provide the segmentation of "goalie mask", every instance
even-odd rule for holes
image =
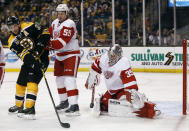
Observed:
[[[122,51],[123,53],[121,46],[119,44],[115,44],[111,47],[110,48],[108,52],[109,62],[108,61],[109,66],[112,66],[118,62],[122,57]]]

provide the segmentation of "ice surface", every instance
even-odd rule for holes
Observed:
[[[80,110],[81,116],[77,117],[67,117],[60,113],[61,120],[64,122],[68,122],[72,125],[70,129],[63,129],[59,124],[56,116],[47,90],[46,85],[44,80],[40,83],[36,106],[37,120],[24,120],[19,118],[15,115],[8,115],[8,108],[14,104],[15,85],[18,74],[17,72],[15,73],[6,73],[5,77],[4,82],[0,90],[0,131],[57,131],[61,130],[78,131],[139,131],[189,131],[189,116],[182,116],[182,74],[166,73],[135,73],[137,81],[139,86],[140,92],[144,92],[149,99],[150,100],[157,103],[157,107],[162,111],[162,115],[157,119],[148,119],[133,117],[125,118],[127,117],[119,117],[101,116],[98,118],[94,118],[91,114],[91,109],[89,108],[91,96],[91,91],[85,89],[84,85],[88,72],[79,72],[77,81],[79,92],[79,100]],[[56,88],[55,79],[52,72],[48,72],[46,75],[54,98],[57,105],[59,103],[59,99]],[[96,90],[96,94],[105,92],[106,90],[103,79],[100,85]]]

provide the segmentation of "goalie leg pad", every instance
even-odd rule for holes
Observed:
[[[101,97],[97,98],[95,98],[94,105],[94,107],[92,113],[94,117],[99,117],[101,112],[100,105],[100,101]]]
[[[108,109],[108,113],[110,116],[123,117],[135,116],[136,115],[132,113],[133,111],[133,110],[132,106],[130,102],[125,100],[125,99],[123,100],[109,99]]]

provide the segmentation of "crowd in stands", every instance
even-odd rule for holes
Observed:
[[[0,10],[1,8],[0,17],[0,29],[1,27],[0,35],[0,39],[4,45],[7,45],[7,39],[9,35],[9,30],[6,24],[7,18],[14,15],[18,16],[21,21],[36,22],[40,23],[43,27],[49,27],[51,23],[56,17],[56,12],[55,10],[57,5],[61,3],[65,3],[69,6],[70,10],[69,14],[72,19],[76,22],[78,31],[78,36],[81,45],[81,17],[80,2],[82,1],[76,0],[0,0]],[[109,46],[112,40],[112,7],[111,0],[83,0],[84,4],[83,6],[84,26],[84,46]],[[128,35],[127,31],[128,27],[127,28],[128,23],[127,14],[127,0],[115,0],[115,36],[116,42],[124,46],[128,46]],[[136,25],[137,17],[142,15],[142,0],[130,0],[130,19],[131,27],[135,29],[131,31],[131,46],[138,46],[142,45],[142,27]],[[150,18],[146,18],[147,45],[151,46],[155,46],[159,44],[158,29],[153,27],[150,23]],[[162,32],[162,41],[163,45],[169,45],[173,40],[172,36],[174,31],[164,28]],[[150,0],[146,0],[146,4],[150,4]]]

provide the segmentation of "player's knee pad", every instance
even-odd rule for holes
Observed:
[[[57,76],[56,78],[56,82],[57,88],[64,88],[64,76]]]
[[[75,77],[71,77],[67,76],[65,77],[64,78],[64,84],[67,89],[68,90],[72,90],[77,88],[76,83],[76,78]]]
[[[36,83],[31,82],[27,83],[27,88],[26,103],[26,108],[32,108],[30,107],[34,106],[36,99],[38,91],[38,84]]]
[[[25,93],[26,87],[24,86],[18,85],[20,84],[16,84],[16,93],[15,97],[16,101],[16,106],[21,107],[23,105],[24,101]]]
[[[21,96],[25,96],[25,93],[26,87],[18,84],[16,84],[16,95]]]
[[[37,95],[38,91],[38,84],[37,83],[29,82],[27,84],[27,93],[31,93]]]

